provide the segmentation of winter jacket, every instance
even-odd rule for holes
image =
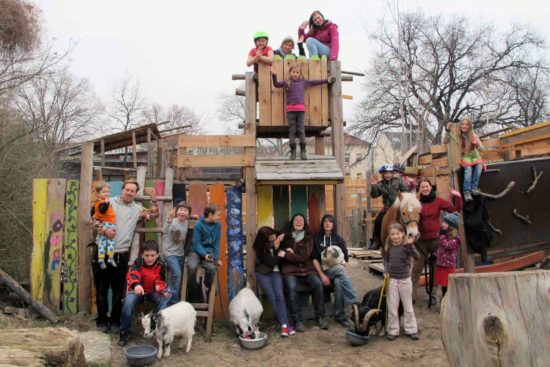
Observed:
[[[219,243],[221,235],[221,224],[218,222],[207,222],[204,217],[201,217],[199,221],[196,222],[193,232],[192,250],[196,252],[202,259],[208,254],[212,254],[215,262],[219,259]]]
[[[100,200],[96,200],[91,210],[91,216],[94,217],[101,222],[104,222],[114,224],[116,223],[116,218],[114,210],[112,206],[108,200],[106,201]]]
[[[312,273],[316,273],[312,260],[313,244],[311,237],[306,236],[300,242],[296,243],[292,236],[285,236],[280,248],[284,250],[291,248],[295,253],[286,252],[282,264],[281,274],[285,277],[289,275],[307,275]]]
[[[388,248],[383,259],[384,267],[385,271],[389,274],[390,278],[399,279],[408,279],[411,275],[411,257],[418,260],[420,257],[414,245],[404,245],[404,244],[396,246],[391,244],[389,236],[386,242],[386,248]]]
[[[345,240],[341,236],[337,234],[336,223],[334,223],[330,236],[325,236],[324,230],[319,231],[314,237],[313,242],[314,243],[313,258],[318,260],[320,264],[322,259],[321,257],[324,250],[331,245],[338,246],[342,251],[344,255],[344,260],[349,263],[349,258],[347,246]],[[320,223],[324,222],[325,217],[324,216]]]
[[[339,47],[339,37],[338,26],[330,21],[327,21],[325,25],[318,30],[314,28],[310,29],[307,33],[302,29],[298,29],[298,38],[303,35],[304,37],[304,42],[310,37],[314,38],[331,48],[330,55],[330,60],[334,61],[338,59]]]
[[[274,268],[280,264],[281,258],[276,255],[277,250],[272,249],[264,252],[265,253],[259,254],[256,250],[255,271],[264,274],[268,274],[274,271]]]
[[[278,82],[275,74],[272,74],[273,84],[276,88],[286,88],[286,105],[304,105],[304,99],[305,89],[311,86],[317,85],[328,84],[328,79],[320,80],[314,80],[300,79],[296,81],[286,81]]]
[[[420,195],[421,207],[420,218],[419,223],[420,239],[426,241],[437,239],[439,235],[439,230],[441,226],[440,218],[441,210],[448,212],[460,212],[462,208],[462,199],[458,196],[454,197],[455,205],[451,204],[446,200],[432,193],[429,197]]]
[[[293,54],[295,53],[289,52],[288,54],[284,54],[281,48],[279,48],[274,51],[274,55],[277,55],[284,59],[286,56],[290,55],[294,57],[296,57],[297,56]],[[298,43],[299,55],[301,56],[305,56],[305,51],[303,45],[304,44],[300,42]]]
[[[383,197],[383,203],[385,208],[389,208],[393,203],[397,197],[399,192],[407,193],[408,189],[400,178],[394,177],[390,180],[382,180],[371,186],[370,195],[372,198]]]
[[[458,236],[450,237],[449,233],[447,233],[439,236],[439,243],[437,248],[435,252],[436,260],[436,265],[439,266],[449,268],[456,268],[457,255],[460,247],[460,240]]]
[[[145,295],[152,293],[154,291],[158,293],[164,291],[166,287],[166,276],[165,265],[159,258],[150,266],[145,264],[143,258],[137,258],[134,262],[127,274],[126,278],[128,291],[134,290],[137,285],[141,285],[143,287]]]

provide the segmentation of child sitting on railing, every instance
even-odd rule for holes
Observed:
[[[323,80],[309,80],[305,79],[301,76],[299,64],[293,64],[289,66],[290,80],[286,81],[278,82],[276,73],[272,71],[273,85],[278,88],[285,88],[286,92],[286,107],[289,130],[289,145],[291,150],[290,159],[295,161],[296,157],[296,146],[295,139],[297,133],[299,138],[301,153],[301,160],[307,160],[304,121],[305,108],[304,99],[305,88],[315,85],[320,85],[334,82],[335,78],[331,77]]]
[[[254,40],[255,48],[251,49],[248,55],[247,66],[251,66],[254,65],[254,70],[257,74],[258,70],[258,64],[263,63],[271,65],[273,61],[274,53],[271,47],[267,45],[269,38],[268,33],[259,31],[261,32],[256,32],[253,38]]]

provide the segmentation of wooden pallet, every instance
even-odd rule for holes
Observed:
[[[379,250],[351,250],[353,251],[349,251],[349,255],[355,258],[360,259],[370,259],[375,260],[379,259],[381,260],[382,258]]]

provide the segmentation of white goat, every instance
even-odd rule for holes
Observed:
[[[334,266],[345,266],[345,260],[344,255],[340,247],[334,245],[330,245],[323,251],[321,255],[322,259],[322,263],[323,269],[328,269]]]
[[[179,347],[183,349],[186,342],[185,352],[190,352],[196,319],[196,312],[189,302],[182,301],[156,313],[151,312],[142,317],[142,325],[144,329],[144,336],[149,339],[154,334],[158,343],[159,347],[157,354],[157,358],[162,358],[164,348],[164,357],[170,356],[170,345],[176,335],[182,337]]]
[[[248,288],[244,288],[231,300],[229,307],[230,321],[237,327],[237,332],[241,337],[254,339],[259,337],[259,330],[257,324],[263,312],[263,308],[260,302],[252,290]]]

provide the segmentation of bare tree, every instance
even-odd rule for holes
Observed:
[[[112,105],[108,108],[107,113],[114,121],[117,129],[124,131],[137,127],[140,123],[145,105],[144,96],[143,98],[139,83],[140,82],[126,75],[119,83],[115,85],[112,91]]]
[[[26,84],[19,92],[14,103],[21,119],[25,122],[32,134],[50,147],[88,139],[98,131],[98,124],[93,123],[101,111],[101,107],[92,93],[89,83],[86,79],[75,79],[66,71],[61,71],[56,74],[39,77]]]
[[[204,133],[204,130],[201,124],[201,117],[194,112],[191,108],[174,104],[171,105],[166,108],[159,104],[154,104],[144,110],[143,114],[147,123],[156,123],[167,122],[167,124],[162,127],[163,130],[168,129],[174,129],[182,126],[182,129],[176,131],[190,135],[198,135]]]
[[[525,121],[537,121],[542,117],[537,109],[521,108],[522,100],[512,97],[509,76],[515,73],[532,73],[534,69],[547,70],[538,53],[544,46],[544,40],[523,26],[514,26],[503,34],[499,33],[490,25],[472,26],[463,18],[454,17],[444,18],[440,16],[429,17],[421,13],[407,13],[399,16],[394,23],[382,23],[380,31],[372,36],[379,49],[368,71],[365,87],[368,96],[362,101],[357,114],[357,122],[352,131],[374,143],[381,132],[403,129],[409,132],[411,137],[425,147],[440,141],[444,127],[450,121],[455,121],[466,116],[473,117],[476,129],[498,125],[521,124]],[[521,112],[530,114],[526,119]],[[542,85],[542,73],[539,77]]]

